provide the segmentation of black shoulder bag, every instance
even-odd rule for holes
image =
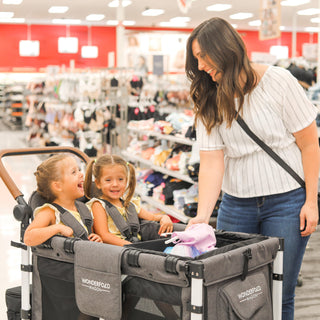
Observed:
[[[302,188],[305,188],[305,182],[281,157],[272,150],[269,146],[253,133],[241,116],[238,114],[236,119],[238,123],[241,127],[253,141],[257,143],[268,155],[272,158],[285,170],[300,184]],[[320,195],[318,192],[318,211],[319,217],[318,224],[320,224]]]

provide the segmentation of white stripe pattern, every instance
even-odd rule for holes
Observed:
[[[280,156],[303,178],[304,177],[300,150],[296,144],[293,134],[309,126],[316,117],[317,109],[308,99],[303,89],[290,72],[280,67],[270,66],[267,70],[250,96],[246,95],[243,107],[243,118],[251,130],[268,145]],[[225,172],[222,189],[226,193],[238,197],[254,197],[285,192],[295,189],[300,186],[287,172],[259,147],[243,130],[235,120],[229,129],[225,124],[215,127],[208,136],[202,121],[197,122],[197,137],[201,151],[219,150],[223,149],[225,156]]]

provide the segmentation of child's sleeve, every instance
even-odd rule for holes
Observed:
[[[141,207],[141,198],[139,197],[133,197],[131,201],[134,205],[138,214],[140,213]]]
[[[104,203],[100,200],[97,198],[91,198],[93,199],[89,199],[91,200],[86,203],[86,204],[90,211],[92,218],[93,220],[94,218],[92,210],[92,206],[94,202],[95,203],[97,201],[101,203],[104,208],[105,208],[104,205]]]
[[[94,219],[93,213],[92,210],[92,206],[95,202],[99,201],[97,202],[101,203],[102,206],[108,215],[108,213],[106,208],[106,204],[101,200],[97,198],[93,198],[89,200],[86,204],[89,209],[91,213],[92,219]]]
[[[56,224],[59,224],[60,222],[60,213],[54,206],[49,203],[45,203],[45,204],[39,207],[35,208],[35,210],[33,212],[33,217],[34,217],[42,210],[47,207],[52,208],[50,209],[54,210],[56,220]]]

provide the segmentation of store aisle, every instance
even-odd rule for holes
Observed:
[[[21,250],[10,246],[11,240],[15,241],[19,241],[20,223],[13,218],[13,209],[16,203],[1,178],[0,181],[0,250],[1,254],[0,275],[0,320],[6,320],[5,289],[20,285],[21,277],[20,265],[21,263]],[[36,156],[18,157],[7,157],[3,158],[3,162],[9,173],[20,190],[25,196],[26,200],[35,188],[35,180],[33,176],[34,169],[40,161]],[[11,148],[21,148],[26,147],[25,142],[26,131],[9,131],[0,124],[0,150]]]

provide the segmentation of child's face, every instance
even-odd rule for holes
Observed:
[[[84,191],[83,187],[84,179],[83,173],[80,171],[77,161],[72,157],[68,157],[61,161],[60,167],[61,173],[61,177],[60,181],[61,183],[61,187],[65,196],[76,199],[81,197],[84,195]]]
[[[111,166],[107,166],[102,169],[102,173],[100,179],[95,181],[96,185],[101,191],[106,200],[117,200],[122,197],[126,189],[127,183],[127,173],[125,169],[122,165],[115,165]]]

